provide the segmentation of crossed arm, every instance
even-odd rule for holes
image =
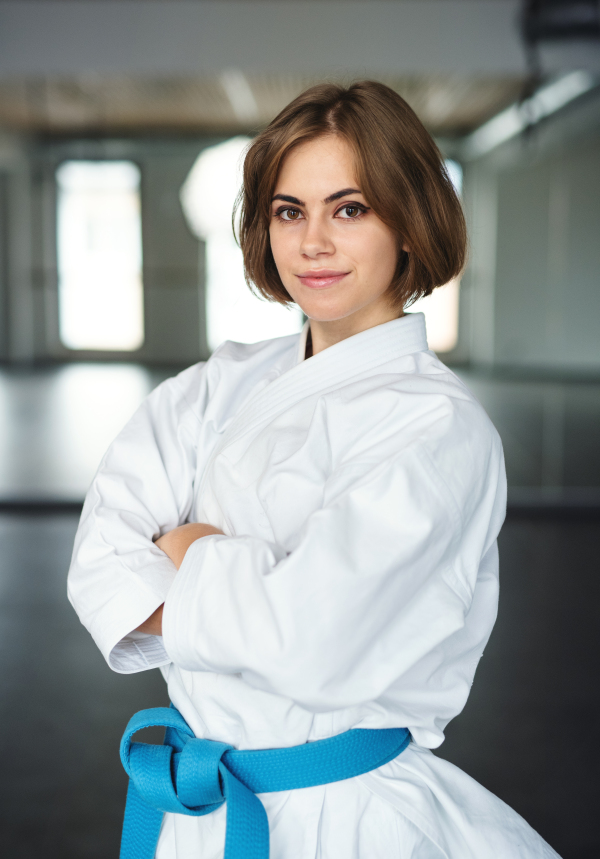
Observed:
[[[178,570],[190,545],[197,540],[208,535],[223,534],[221,530],[210,525],[202,523],[189,523],[178,527],[162,536],[156,541],[156,545],[170,558]],[[163,604],[138,627],[136,631],[156,635],[162,635],[162,620],[164,604]]]

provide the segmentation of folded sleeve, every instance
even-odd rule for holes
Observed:
[[[160,385],[145,401],[109,448],[87,495],[76,537],[68,581],[68,595],[82,622],[91,634],[111,668],[122,673],[144,670],[169,662],[161,637],[132,632],[164,602],[177,572],[173,562],[152,542],[159,536],[185,522],[191,509],[196,461],[196,441],[201,414],[202,367],[197,365],[179,376]]]
[[[209,536],[193,543],[166,600],[163,622],[164,646],[174,663],[189,670],[238,673],[255,688],[285,696],[311,711],[329,711],[377,699],[392,683],[463,627],[472,599],[480,560],[493,545],[503,517],[503,463],[500,443],[491,436],[474,453],[463,440],[457,446],[465,464],[453,462],[453,450],[446,447],[438,459],[419,443],[377,461],[358,461],[345,464],[327,481],[323,505],[307,519],[293,551],[252,536]],[[446,475],[459,468],[461,480],[450,486]]]

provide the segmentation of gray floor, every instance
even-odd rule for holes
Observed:
[[[14,859],[105,859],[117,857],[126,783],[118,758],[119,739],[127,720],[139,708],[166,704],[165,686],[158,671],[122,676],[111,673],[65,598],[65,581],[77,515],[1,514],[0,598],[0,675],[3,679],[1,710],[0,855]],[[596,733],[600,709],[598,677],[597,609],[600,593],[597,561],[600,521],[572,522],[510,518],[501,534],[502,592],[499,620],[480,666],[466,711],[451,724],[439,754],[454,762],[519,811],[567,859],[596,859],[600,854],[600,818],[597,813],[597,779],[600,763]]]
[[[3,549],[0,559],[0,674],[2,678],[0,752],[3,774],[0,783],[0,855],[9,859],[108,859],[119,856],[119,835],[126,785],[118,754],[120,737],[129,717],[138,709],[168,703],[163,678],[157,670],[130,676],[112,674],[66,599],[66,575],[78,516],[73,514],[51,515],[1,515],[0,538]]]
[[[539,494],[551,502],[564,496],[568,500],[596,505],[600,502],[600,382],[596,380],[578,380],[560,381],[522,377],[496,377],[459,371],[461,376],[483,405],[499,432],[504,446],[510,494],[513,501],[533,499]]]
[[[600,754],[596,736],[600,715],[600,651],[598,635],[600,515],[574,516],[568,521],[551,515],[534,518],[509,516],[500,537],[501,591],[498,621],[477,672],[470,698],[463,713],[449,726],[440,754],[451,760],[519,811],[567,859],[597,859],[600,855],[600,821],[597,788]]]
[[[82,500],[101,458],[109,444],[152,388],[176,370],[151,370],[135,364],[97,364],[75,363],[43,369],[0,368],[0,500]]]

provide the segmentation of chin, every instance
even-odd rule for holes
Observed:
[[[302,310],[309,320],[321,323],[333,322],[338,321],[350,316],[355,312],[355,308],[347,309],[346,308],[342,309],[338,308],[334,309],[330,308],[302,307]]]
[[[336,301],[335,300],[323,301],[316,300],[311,296],[312,300],[297,302],[308,319],[323,323],[338,321],[352,315],[360,308],[354,305],[350,305],[346,302]]]
[[[342,312],[338,314],[326,314],[317,312],[311,313],[304,311],[305,314],[309,320],[320,323],[327,323],[339,321],[352,315],[352,311],[346,312],[347,313]]]

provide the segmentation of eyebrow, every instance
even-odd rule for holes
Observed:
[[[361,193],[359,189],[351,188],[345,188],[328,196],[323,202],[327,204],[339,199],[352,193]]]
[[[361,193],[359,189],[351,188],[346,188],[332,194],[325,198],[324,203],[328,204],[345,196],[352,193]],[[305,206],[304,202],[293,196],[280,194],[276,194],[272,199],[272,202],[279,200],[299,206]]]
[[[281,194],[277,194],[272,198],[272,202],[279,200],[300,206],[304,206],[305,204],[304,202],[293,196],[285,195]]]

